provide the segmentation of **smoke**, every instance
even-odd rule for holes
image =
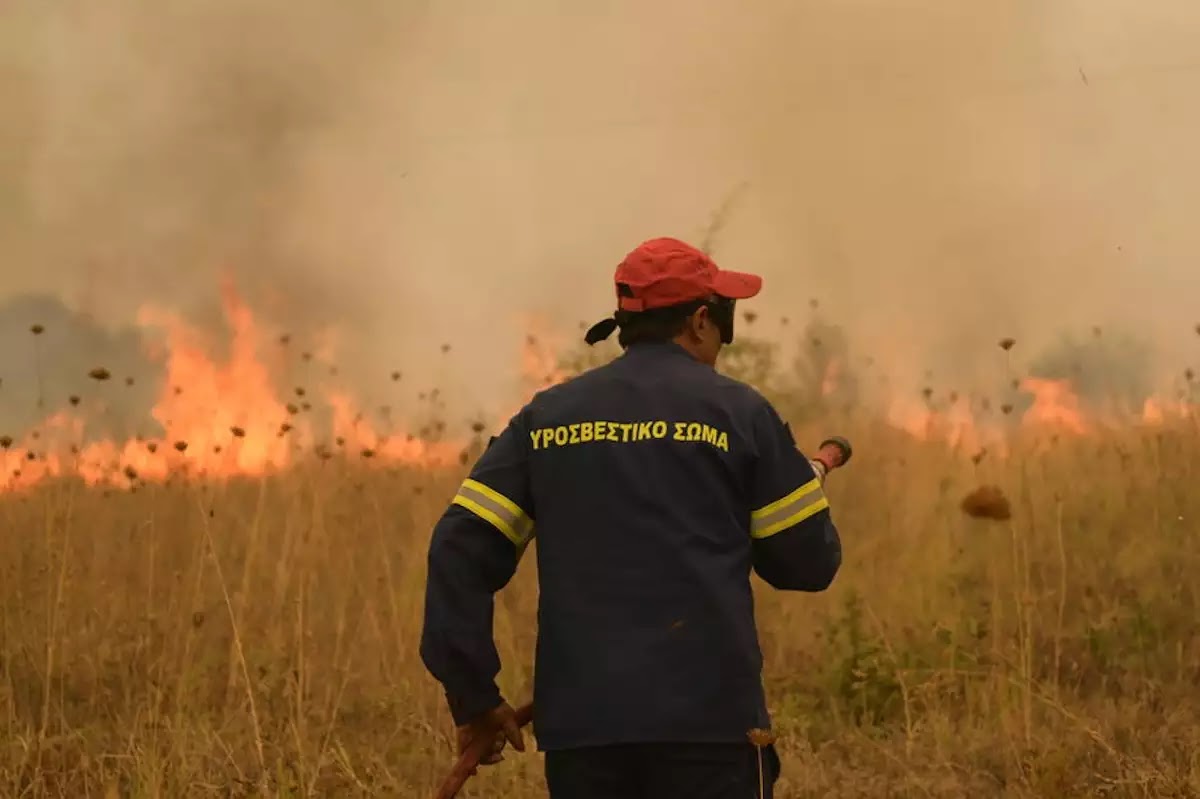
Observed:
[[[759,332],[786,334],[770,320],[801,316],[811,297],[844,327],[856,352],[920,383],[928,369],[945,381],[994,380],[997,338],[1017,337],[1015,355],[1032,362],[1067,329],[1133,330],[1166,365],[1195,357],[1200,233],[1188,214],[1200,191],[1198,64],[1200,9],[1185,0],[1136,4],[1114,0],[988,0],[967,4],[941,0],[576,2],[525,0],[519,3],[280,0],[201,0],[26,3],[6,6],[0,85],[0,251],[6,262],[0,296],[46,291],[108,325],[127,324],[145,301],[168,305],[217,326],[220,275],[231,275],[272,327],[318,335],[335,330],[346,374],[380,392],[396,367],[470,406],[503,406],[511,389],[523,311],[539,312],[570,328],[611,311],[610,269],[631,246],[652,235],[702,239],[712,213],[739,189],[712,244],[719,263],[765,274]]]

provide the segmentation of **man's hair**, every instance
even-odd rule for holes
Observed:
[[[688,303],[640,312],[618,311],[614,317],[619,328],[618,341],[622,348],[641,343],[659,343],[673,340],[684,331],[687,318],[703,305],[703,301],[694,301]]]
[[[688,317],[705,304],[705,300],[696,300],[685,303],[638,312],[619,310],[613,316],[619,330],[618,337],[619,344],[623,348],[642,343],[660,343],[670,341],[683,332]],[[632,291],[624,284],[620,284],[617,290],[624,296],[633,296]]]

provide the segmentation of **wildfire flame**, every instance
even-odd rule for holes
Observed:
[[[273,375],[281,365],[264,357],[270,340],[259,327],[250,308],[228,284],[221,293],[229,335],[228,357],[216,358],[204,335],[177,315],[161,308],[145,307],[138,315],[138,325],[164,333],[163,363],[166,380],[150,415],[163,430],[159,435],[119,441],[108,439],[84,441],[89,419],[86,410],[54,413],[19,441],[0,440],[0,491],[27,488],[51,477],[77,476],[89,484],[128,484],[138,481],[163,481],[175,472],[210,479],[263,475],[290,467],[307,454],[330,455],[336,449],[386,462],[432,467],[455,462],[466,442],[433,440],[403,432],[386,435],[375,430],[348,393],[325,388],[322,405],[328,410],[330,437],[341,445],[317,443],[322,429],[307,401],[302,407],[284,400]]]
[[[1030,424],[1057,427],[1078,434],[1087,434],[1090,430],[1090,424],[1083,414],[1079,397],[1072,388],[1069,381],[1032,378],[1027,378],[1020,382],[1021,389],[1032,395],[1034,399],[1032,407],[1025,413],[1024,420]]]
[[[157,332],[161,343],[149,345],[149,355],[162,363],[165,380],[150,414],[161,430],[154,436],[119,440],[94,436],[97,412],[119,387],[106,368],[98,366],[90,372],[96,387],[94,397],[70,397],[70,410],[55,412],[18,440],[0,435],[0,492],[26,489],[50,478],[74,476],[90,484],[128,485],[166,480],[175,474],[216,480],[278,472],[308,458],[356,457],[374,463],[436,468],[462,462],[471,441],[445,437],[439,423],[415,433],[385,416],[385,429],[377,429],[348,390],[330,385],[280,387],[288,366],[287,335],[268,336],[232,285],[224,285],[221,297],[228,329],[227,355],[217,357],[212,341],[177,314],[163,308],[143,307],[136,320],[141,327]],[[1196,405],[1183,399],[1146,398],[1139,414],[1123,417],[1101,414],[1082,400],[1070,380],[1029,377],[1014,385],[1023,399],[1019,413],[1009,401],[995,407],[977,397],[954,393],[936,399],[928,388],[924,400],[891,400],[883,414],[888,423],[919,440],[940,442],[976,458],[985,451],[1004,458],[1013,433],[1033,430],[1086,437],[1107,426],[1135,423],[1154,425],[1200,417]],[[569,378],[562,356],[568,345],[545,319],[527,317],[519,367],[525,397]],[[837,393],[843,381],[843,363],[834,359],[822,373],[820,392],[825,399]],[[316,349],[301,356],[331,364],[335,340],[330,332]],[[519,409],[519,404],[500,417],[503,422]],[[478,422],[473,429],[480,434],[485,426]]]
[[[1146,398],[1138,414],[1125,414],[1088,407],[1068,379],[1029,378],[1018,381],[1017,388],[1029,405],[1018,415],[1011,404],[1000,405],[1001,415],[997,416],[993,407],[984,408],[960,396],[944,407],[923,406],[913,401],[891,403],[887,416],[892,425],[923,441],[939,441],[968,453],[986,450],[1002,458],[1007,452],[1007,443],[1012,434],[1019,432],[1041,432],[1056,435],[1090,436],[1104,429],[1139,424],[1160,425],[1175,421],[1200,418],[1200,407],[1181,399],[1172,401],[1156,397]]]

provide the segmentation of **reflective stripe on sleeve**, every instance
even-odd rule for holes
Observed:
[[[829,507],[827,499],[822,490],[820,481],[815,478],[786,496],[751,513],[751,534],[753,538],[760,539],[768,537],[793,526]]]
[[[463,483],[452,502],[465,508],[494,526],[518,548],[523,548],[532,537],[533,521],[519,506],[495,490],[475,480],[467,479]]]

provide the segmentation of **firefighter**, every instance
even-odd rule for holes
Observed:
[[[493,637],[493,595],[507,584],[535,534],[539,595],[533,723],[551,799],[741,799],[759,795],[760,777],[769,797],[780,765],[772,745],[760,752],[748,739],[749,730],[770,728],[761,679],[762,657],[754,621],[751,570],[776,589],[817,592],[829,587],[841,563],[841,546],[821,484],[828,465],[806,459],[773,406],[756,390],[714,370],[719,351],[733,340],[735,303],[760,293],[760,276],[720,270],[705,253],[677,239],[648,240],[629,253],[615,270],[617,312],[588,331],[588,344],[618,333],[623,353],[611,362],[537,394],[490,443],[433,531],[429,554],[421,657],[445,690],[461,750],[477,735],[496,736],[497,745],[484,764],[499,761],[505,742],[524,752],[522,734],[495,681],[500,665]]]

